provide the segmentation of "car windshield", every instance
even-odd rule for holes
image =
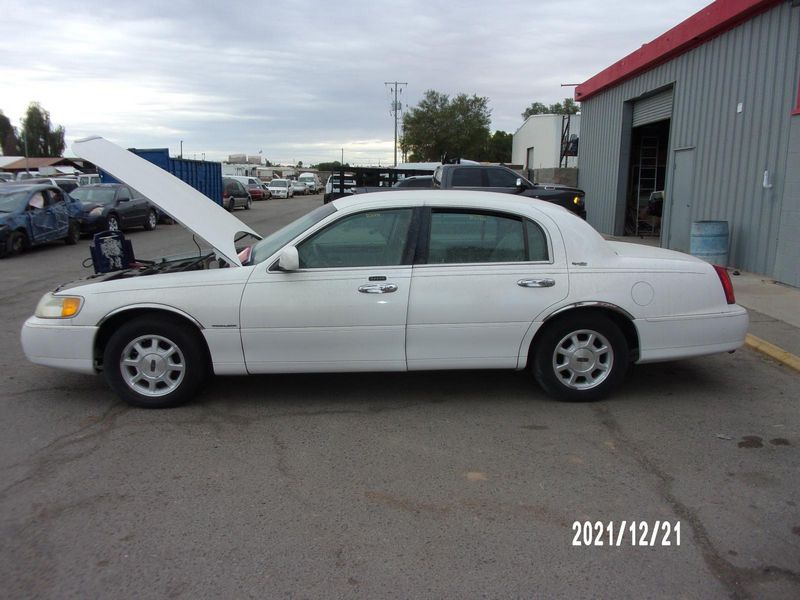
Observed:
[[[71,192],[70,195],[75,199],[83,203],[89,203],[108,204],[113,203],[116,189],[110,188],[97,188],[79,187]]]
[[[27,192],[21,192],[0,192],[0,212],[12,212],[19,209],[25,201],[27,197]]]
[[[337,208],[332,204],[325,204],[279,230],[261,240],[253,246],[248,264],[257,264],[264,261],[297,236],[335,212]]]
[[[269,187],[287,187],[287,182],[284,180],[273,180],[269,185]]]

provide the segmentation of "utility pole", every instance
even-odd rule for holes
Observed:
[[[182,160],[183,156],[183,140],[180,140],[180,157]]]
[[[398,128],[398,122],[399,114],[402,110],[402,106],[398,99],[398,90],[399,86],[405,86],[409,84],[406,82],[401,82],[395,81],[393,82],[384,82],[384,85],[389,85],[394,94],[394,99],[390,113],[394,116],[394,166],[397,167],[397,150]]]

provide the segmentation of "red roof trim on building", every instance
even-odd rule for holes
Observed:
[[[717,0],[674,27],[576,87],[574,96],[576,101],[583,101],[607,88],[613,86],[653,68],[690,50],[731,29],[778,4],[784,0]]]
[[[798,89],[796,101],[796,105],[794,109],[791,114],[794,115],[800,115],[800,81],[798,84]]]

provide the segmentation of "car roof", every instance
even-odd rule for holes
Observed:
[[[124,186],[126,187],[130,187],[125,184],[119,183],[96,183],[98,184],[93,184],[81,186],[82,189],[92,188],[96,189],[97,188],[101,188],[112,189]]]
[[[31,184],[26,181],[24,183],[6,182],[0,182],[0,190],[5,191],[37,191],[49,189],[55,189],[60,191],[60,188],[50,183],[35,183]]]
[[[579,261],[617,254],[603,237],[587,222],[572,212],[556,204],[539,199],[495,192],[481,191],[420,189],[407,191],[400,189],[389,194],[380,192],[362,193],[332,201],[337,210],[348,211],[362,209],[423,206],[430,207],[477,209],[483,211],[507,212],[549,222],[551,228],[559,232],[568,250],[568,255]]]

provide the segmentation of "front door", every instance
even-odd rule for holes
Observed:
[[[292,272],[280,272],[275,265],[259,265],[246,286],[241,305],[241,325],[242,341],[248,372],[255,373],[306,371],[329,371],[405,370],[405,333],[412,265],[409,235],[415,210],[409,208],[366,211],[342,217],[296,244],[301,268]]]
[[[674,250],[689,253],[690,235],[694,192],[694,148],[675,150],[674,157],[669,208],[667,247]]]
[[[545,217],[539,222],[513,214],[483,210],[432,208],[426,252],[414,267],[409,305],[406,352],[409,370],[461,368],[516,368],[524,336],[534,319],[546,309],[566,297],[569,284],[564,247],[557,228]]]

